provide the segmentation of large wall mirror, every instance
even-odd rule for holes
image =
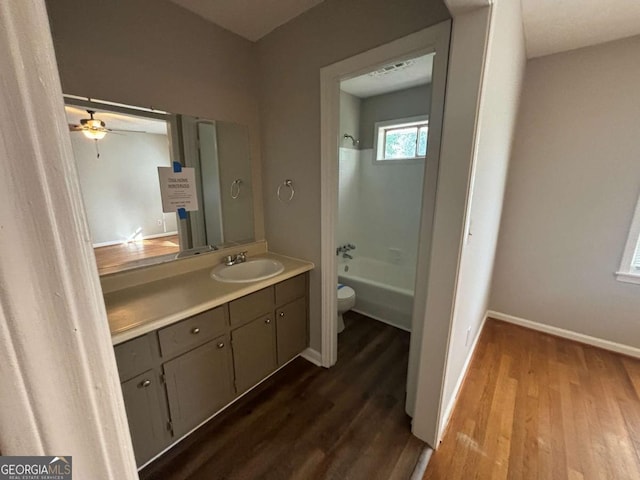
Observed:
[[[248,128],[242,125],[104,102],[98,102],[65,96],[65,109],[86,212],[99,271],[101,275],[203,253],[223,247],[255,241],[252,183]],[[195,169],[198,210],[189,212],[182,220],[176,212],[163,212],[157,167],[173,167],[173,161]]]

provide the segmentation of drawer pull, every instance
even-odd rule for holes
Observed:
[[[191,333],[195,335],[200,333],[200,329],[197,327],[196,327],[191,330]]]
[[[220,342],[218,343],[217,344],[217,348],[220,349],[224,348],[225,345],[224,342]]]
[[[266,324],[270,324],[271,322],[272,321],[268,318],[266,319],[265,319],[264,323]]]
[[[284,317],[285,315],[285,313],[284,312],[280,312],[279,315],[280,317]]]
[[[150,386],[151,385],[151,381],[147,379],[142,382],[141,381],[140,387],[141,387],[145,388]]]

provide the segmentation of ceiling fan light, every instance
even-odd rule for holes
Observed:
[[[86,137],[90,139],[97,140],[103,139],[106,135],[107,132],[103,130],[95,130],[86,129],[82,130],[82,132],[85,136]]]
[[[92,118],[81,121],[83,128],[82,132],[86,137],[91,139],[98,140],[104,138],[107,132],[104,122],[97,119]]]

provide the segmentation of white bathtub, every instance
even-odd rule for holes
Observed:
[[[411,331],[411,321],[413,302],[415,272],[413,268],[391,264],[374,259],[362,257],[357,257],[352,260],[340,261],[338,265],[338,281],[354,289],[356,293],[356,304],[353,310],[407,331]]]

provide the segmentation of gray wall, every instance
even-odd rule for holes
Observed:
[[[46,0],[62,84],[65,93],[141,106],[150,106],[167,111],[248,125],[251,145],[252,171],[255,186],[254,195],[256,199],[256,238],[264,238],[261,202],[259,116],[256,85],[257,63],[255,44],[207,21],[166,0],[115,0],[92,2],[81,0]]]
[[[266,231],[270,249],[311,260],[318,266],[311,274],[311,347],[320,350],[320,247],[321,243],[320,218],[320,68],[440,22],[450,17],[448,11],[441,0],[404,0],[392,2],[385,0],[327,0],[271,33],[258,42],[261,88],[261,109],[264,173],[263,177]],[[296,187],[296,199],[289,204],[283,204],[275,198],[275,189],[286,178],[294,179]]]
[[[376,122],[420,115],[429,114],[431,103],[431,85],[427,84],[395,92],[370,97],[363,99],[361,104],[360,127],[360,149],[366,149],[373,148],[374,134],[374,126]]]
[[[613,276],[619,265],[640,187],[640,137],[638,130],[640,95],[638,84],[640,77],[640,37],[633,38],[536,59],[528,61],[519,119],[508,181],[490,304],[491,310],[635,347],[640,347],[638,316],[640,309],[640,286],[618,282]]]
[[[358,139],[359,137],[361,108],[361,99],[355,96],[342,91],[340,93],[340,125],[339,129],[341,142],[341,147],[352,149],[358,149],[359,145],[354,145],[351,139],[344,139],[343,134],[349,134]]]

